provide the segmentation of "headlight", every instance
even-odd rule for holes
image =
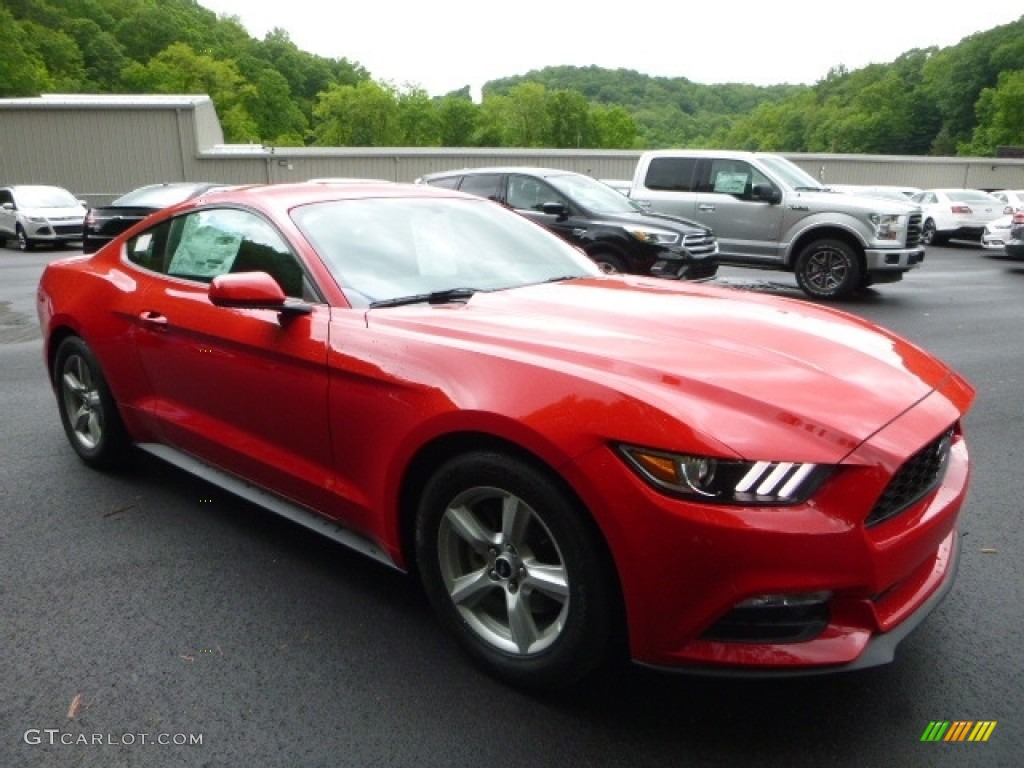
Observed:
[[[639,475],[658,489],[695,500],[716,503],[755,505],[782,505],[799,503],[807,499],[832,471],[830,466],[792,462],[746,461],[672,453],[625,445],[618,447],[621,454]]]
[[[869,219],[874,227],[876,239],[883,240],[891,240],[900,241],[902,233],[906,228],[906,217],[894,214],[870,214]]]
[[[642,242],[655,245],[669,246],[678,243],[680,239],[680,234],[666,230],[650,229],[637,229],[635,230],[629,230],[629,234],[636,239]]]
[[[26,220],[33,223],[47,223],[47,218],[43,216],[38,216],[26,215]]]

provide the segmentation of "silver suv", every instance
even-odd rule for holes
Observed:
[[[0,188],[0,247],[8,240],[17,240],[19,248],[24,251],[30,250],[37,244],[52,244],[57,245],[72,241],[81,241],[83,234],[83,223],[86,213],[86,206],[63,187],[36,185],[20,185]]]
[[[629,193],[632,199],[651,210],[688,218],[712,228],[718,238],[721,263],[793,271],[801,290],[813,298],[830,299],[842,297],[875,283],[896,282],[923,261],[921,208],[909,202],[833,192],[793,163],[778,155],[735,151],[701,150],[664,150],[644,153],[640,158]]]

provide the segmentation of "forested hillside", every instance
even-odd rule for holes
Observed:
[[[272,30],[262,41],[251,37],[237,19],[219,18],[193,0],[5,0],[0,9],[0,97],[17,97],[53,93],[207,93],[213,98],[228,141],[285,146],[465,146],[631,148],[690,146],[882,154],[991,155],[1000,145],[1024,145],[1024,19],[966,38],[954,47],[910,50],[892,62],[849,71],[838,67],[813,86],[702,85],[683,78],[651,77],[632,70],[555,66],[487,83],[481,103],[473,103],[467,88],[436,98],[420,89],[378,81],[359,62],[326,58],[300,51],[283,30]]]

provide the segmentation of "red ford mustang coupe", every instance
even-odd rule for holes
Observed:
[[[151,216],[91,256],[55,261],[44,271],[37,296],[47,364],[69,443],[86,464],[106,469],[140,448],[421,579],[439,618],[477,662],[502,679],[526,687],[567,686],[618,656],[656,667],[733,674],[800,674],[866,667],[891,661],[896,645],[949,592],[957,567],[957,519],[968,485],[968,454],[960,423],[975,394],[964,379],[921,349],[860,319],[806,303],[654,278],[602,275],[581,253],[541,228],[492,202],[437,188],[396,184],[312,184],[223,189]]]

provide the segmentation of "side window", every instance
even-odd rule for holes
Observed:
[[[449,189],[457,189],[461,177],[457,176],[451,176],[428,180],[426,183],[431,186],[439,187]]]
[[[709,187],[707,191],[719,194],[728,194],[741,199],[750,199],[753,185],[762,181],[766,181],[765,177],[744,161],[727,159],[713,159],[711,163],[709,178]]]
[[[459,190],[466,193],[494,200],[500,200],[500,186],[501,176],[497,174],[476,174],[465,176]]]
[[[541,180],[526,176],[513,175],[509,177],[506,204],[515,209],[540,211],[544,203],[553,202],[560,203],[568,208],[568,202],[565,197]]]
[[[653,190],[676,191],[695,191],[694,175],[697,164],[697,158],[656,157],[651,159],[645,179],[645,187]]]
[[[0,190],[0,205],[7,203],[13,204],[13,198],[11,192],[8,190]]]
[[[127,244],[127,254],[130,261],[144,268],[174,277],[208,283],[216,276],[231,272],[261,271],[269,273],[280,285],[286,295],[295,298],[310,298],[311,291],[298,261],[279,234],[263,219],[249,212],[233,209],[206,209],[166,221],[132,238]]]

